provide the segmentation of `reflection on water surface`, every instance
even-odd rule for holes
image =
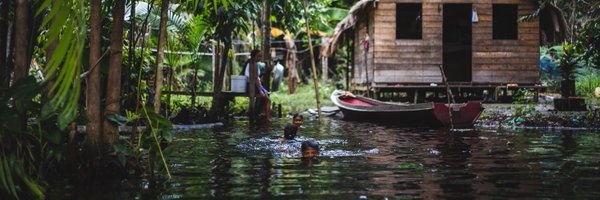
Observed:
[[[571,199],[594,198],[600,195],[600,134],[593,132],[505,131],[478,130],[452,133],[447,131],[397,127],[377,124],[349,122],[325,118],[320,124],[314,121],[305,120],[297,141],[281,142],[277,139],[283,135],[282,129],[289,119],[274,122],[268,127],[248,129],[247,122],[239,121],[222,127],[178,133],[174,142],[170,144],[167,152],[173,178],[165,184],[154,185],[144,180],[125,180],[114,184],[92,187],[65,185],[51,187],[50,199],[78,198],[93,199],[144,199],[148,198],[173,199],[261,199],[270,198],[303,199],[311,198],[322,199],[390,199],[407,198],[426,199],[525,198],[566,198]],[[320,143],[322,156],[318,160],[304,161],[298,158],[301,141],[312,139]]]

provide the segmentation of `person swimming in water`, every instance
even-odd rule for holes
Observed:
[[[293,115],[292,122],[293,123],[288,123],[284,129],[284,137],[280,139],[281,141],[294,140],[297,134],[297,132],[300,126],[302,125],[303,121],[303,117],[301,114],[297,113]]]
[[[314,141],[310,140],[306,141],[304,141],[301,145],[301,154],[303,159],[310,159],[318,157],[320,154],[320,149],[318,143]]]

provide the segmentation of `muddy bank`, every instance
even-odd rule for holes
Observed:
[[[516,128],[539,129],[600,129],[600,109],[594,108],[588,111],[573,111],[569,112],[561,111],[556,111],[551,104],[484,104],[485,109],[480,118],[476,124],[476,127],[489,128]]]

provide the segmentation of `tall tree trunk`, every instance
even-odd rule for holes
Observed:
[[[328,81],[328,69],[329,71],[328,63],[329,57],[330,56],[325,56],[324,53],[319,53],[319,54],[321,58],[322,75],[322,79],[324,82]],[[322,46],[325,46],[325,44],[330,45],[332,44],[327,44],[332,42],[331,38],[326,37],[322,37],[322,43],[321,41]],[[330,57],[334,60],[334,56],[333,53]],[[323,49],[322,47],[321,49]]]
[[[28,75],[29,67],[29,62],[27,59],[28,55],[27,51],[29,46],[29,7],[30,5],[28,0],[17,0],[15,20],[16,30],[15,56],[14,57],[15,62],[14,77],[15,82],[22,78],[26,77]]]
[[[16,27],[15,48],[14,61],[15,59],[14,67],[14,78],[13,83],[15,83],[28,75],[29,67],[28,55],[29,39],[29,32],[30,34],[29,25],[29,7],[30,5],[28,0],[17,0],[16,8],[15,23]],[[19,113],[19,129],[23,131],[27,129],[27,118],[25,113]]]
[[[103,133],[104,143],[108,146],[112,145],[114,142],[118,133],[118,127],[106,119],[106,115],[119,114],[120,112],[121,75],[122,61],[123,37],[123,27],[125,7],[125,0],[116,0],[113,15],[113,25],[111,34],[110,55],[108,78],[105,106],[104,115],[105,116],[103,128]]]
[[[213,95],[212,106],[210,112],[211,118],[218,120],[223,116],[224,112],[224,99],[222,94],[224,77],[227,67],[227,58],[228,54],[227,52],[231,49],[232,43],[229,41],[224,43],[224,48],[220,52],[221,60],[222,61],[218,62],[219,66],[216,74],[215,81],[213,89],[214,97]]]
[[[255,121],[256,111],[255,105],[256,99],[256,89],[260,89],[256,87],[258,80],[258,73],[257,67],[258,69],[256,57],[252,57],[249,59],[251,59],[249,63],[249,83],[248,89],[249,97],[249,110],[248,112],[249,116],[249,120],[251,123]]]
[[[293,94],[295,93],[297,88],[297,84],[299,80],[298,71],[297,73],[296,65],[298,60],[296,54],[296,47],[294,42],[293,37],[291,34],[287,34],[284,38],[287,49],[286,60],[286,66],[288,69],[288,94]]]
[[[5,78],[8,77],[7,72],[7,58],[8,36],[8,32],[10,31],[0,31],[0,89],[3,89],[4,87]],[[9,6],[7,1],[6,1],[0,4],[0,30],[9,30],[8,27],[8,20],[9,22],[8,16]]]
[[[91,0],[91,14],[90,37],[89,69],[90,71],[87,78],[86,99],[87,108],[86,109],[86,114],[89,121],[86,127],[87,136],[90,139],[93,150],[100,151],[100,143],[102,139],[101,135],[102,131],[101,99],[100,67],[94,65],[99,64],[101,57],[101,0]]]
[[[272,69],[271,62],[271,55],[270,51],[271,45],[270,46],[271,35],[271,31],[270,10],[271,0],[264,0],[262,14],[261,18],[262,28],[262,43],[261,47],[262,47],[261,51],[263,56],[263,60],[265,64],[265,68],[264,75],[264,79],[262,82],[263,87],[269,91],[271,90],[270,84],[271,80],[271,73]]]
[[[163,73],[162,73],[164,58],[164,47],[166,43],[167,33],[166,29],[167,21],[167,17],[169,5],[169,0],[163,0],[161,7],[161,15],[159,39],[158,43],[157,54],[156,66],[155,75],[155,85],[154,108],[154,112],[158,114],[160,110],[160,107],[163,83]]]

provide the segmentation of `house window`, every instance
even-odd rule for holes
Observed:
[[[412,3],[408,4],[403,3],[401,4],[397,4],[396,9],[396,39],[422,39],[422,4],[416,4]]]
[[[514,40],[518,39],[518,28],[517,19],[518,5],[510,4],[493,4],[493,39],[498,40]]]

